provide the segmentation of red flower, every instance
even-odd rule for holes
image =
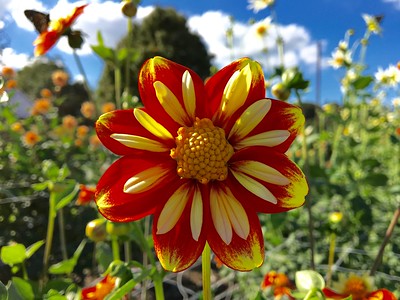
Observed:
[[[82,289],[81,294],[82,300],[102,300],[114,289],[115,285],[116,278],[108,275],[105,277],[99,282],[94,286],[89,287],[85,288]]]
[[[81,184],[80,186],[80,190],[77,201],[76,202],[77,205],[84,205],[88,204],[92,201],[94,200],[95,196],[95,190],[97,190],[93,187],[89,187],[85,185]]]
[[[218,72],[205,83],[192,70],[161,57],[156,57],[145,62],[139,75],[139,92],[145,108],[113,111],[102,115],[96,123],[97,134],[105,146],[122,157],[109,167],[97,185],[96,200],[99,211],[108,219],[117,222],[129,222],[154,214],[153,236],[156,253],[164,268],[176,272],[188,268],[198,259],[207,241],[215,254],[224,264],[233,269],[244,271],[250,270],[261,265],[264,258],[264,240],[257,214],[284,212],[303,205],[308,186],[303,173],[285,154],[304,123],[304,118],[300,108],[280,101],[265,98],[264,76],[258,63],[247,58],[237,60]]]
[[[334,291],[328,288],[324,288],[323,291],[324,295],[329,299],[344,299],[352,295],[352,299],[355,300],[397,300],[393,293],[392,293],[386,289],[382,289],[376,290],[372,292],[366,293],[362,298],[355,296],[351,294],[343,294],[337,293]]]
[[[65,34],[70,28],[78,16],[82,14],[84,9],[88,4],[77,7],[75,7],[72,13],[65,18],[61,18],[57,20],[51,21],[48,29],[42,32],[33,43],[34,46],[36,46],[34,53],[35,56],[39,56],[44,54],[48,52],[50,48],[54,46],[61,36]]]
[[[291,295],[291,290],[294,289],[294,285],[292,283],[286,275],[282,273],[278,273],[274,271],[271,271],[266,274],[262,283],[261,286],[262,289],[266,289],[268,288],[272,289],[273,295],[276,300],[280,299],[284,296],[286,296],[290,299],[294,299]]]

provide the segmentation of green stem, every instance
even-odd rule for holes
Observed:
[[[156,300],[164,300],[164,295],[163,284],[162,275],[159,273],[158,273],[153,276],[153,281],[155,292],[155,296]]]
[[[112,236],[111,240],[112,246],[113,259],[116,261],[118,261],[120,260],[119,247],[118,237],[116,236]]]
[[[212,295],[211,294],[211,259],[210,261],[211,256],[211,252],[208,243],[206,243],[202,254],[202,274],[203,294],[203,299],[206,300],[210,300]]]
[[[59,209],[57,213],[58,215],[58,220],[60,239],[60,246],[62,254],[63,260],[67,260],[68,258],[66,243],[65,231],[64,220],[64,219],[63,208]]]
[[[126,46],[128,51],[128,54],[126,59],[125,72],[125,85],[124,92],[128,94],[129,94],[129,85],[130,79],[129,81],[130,76],[129,73],[130,69],[131,53],[131,39],[133,38],[131,35],[133,27],[132,24],[132,18],[128,18],[127,27],[127,42]]]
[[[328,265],[327,282],[327,286],[330,286],[332,277],[332,268],[334,261],[335,247],[336,239],[336,235],[335,233],[331,233],[330,236],[330,243],[329,252]]]
[[[115,88],[115,95],[116,107],[117,109],[121,109],[122,108],[121,101],[121,70],[119,66],[116,66],[114,70]]]
[[[51,249],[54,232],[54,228],[56,215],[55,208],[55,196],[56,194],[54,192],[50,191],[49,202],[49,212],[47,230],[45,248],[44,252],[43,265],[43,279],[45,283],[47,280],[47,275],[49,260]]]

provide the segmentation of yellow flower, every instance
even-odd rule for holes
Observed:
[[[40,139],[39,135],[36,132],[32,131],[27,131],[23,137],[22,136],[22,141],[25,146],[31,147],[38,143]]]
[[[46,98],[51,98],[53,95],[51,91],[52,90],[50,90],[46,88],[45,88],[41,90],[40,93],[41,97]]]
[[[1,73],[4,78],[6,79],[13,78],[15,76],[15,72],[13,68],[6,66],[5,65],[2,69]]]
[[[66,129],[72,130],[72,129],[76,128],[77,124],[77,121],[75,117],[70,115],[68,115],[63,117],[62,122],[63,127]]]
[[[23,132],[23,128],[22,123],[17,121],[18,122],[13,123],[11,126],[11,130],[14,132],[20,133]]]
[[[13,79],[9,79],[6,83],[5,85],[6,89],[13,89],[17,87],[17,81]]]
[[[50,109],[52,105],[50,100],[46,98],[40,98],[35,101],[31,110],[31,115],[37,115],[41,114],[43,115],[47,113]]]
[[[113,111],[116,108],[114,103],[110,102],[107,102],[103,104],[102,107],[102,113],[105,113]]]
[[[342,220],[343,216],[343,213],[341,212],[334,212],[329,215],[329,221],[332,223],[338,223]]]
[[[81,139],[85,137],[89,131],[89,127],[85,125],[80,125],[82,126],[78,126],[77,131],[76,133],[77,137]]]
[[[52,81],[55,86],[60,88],[65,86],[68,84],[69,76],[65,71],[61,70],[57,70],[52,73]]]

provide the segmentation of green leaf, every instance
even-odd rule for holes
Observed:
[[[79,190],[79,185],[73,180],[65,180],[64,183],[56,183],[55,186],[54,190],[55,196],[55,210],[57,211],[70,203],[75,197]]]
[[[104,242],[97,242],[95,246],[95,256],[97,263],[102,270],[106,270],[113,260],[113,255],[112,250],[109,244]]]
[[[0,256],[2,261],[6,264],[13,266],[13,265],[23,263],[26,259],[26,247],[22,244],[17,244],[19,243],[7,246],[3,246],[1,249],[1,254]]]
[[[67,165],[64,164],[61,168],[60,168],[58,177],[58,181],[62,181],[66,179],[70,174],[71,173]]]
[[[60,295],[59,291],[58,291],[54,289],[50,289],[44,297],[44,299],[49,300],[67,300],[67,297]]]
[[[26,257],[27,259],[31,257],[41,246],[45,244],[45,242],[46,241],[42,240],[40,241],[39,241],[33,244],[26,249]]]
[[[312,289],[320,289],[322,290],[325,286],[325,282],[323,278],[320,274],[315,271],[311,270],[304,270],[302,271],[297,271],[295,275],[295,280],[296,286],[299,291],[304,292],[308,291]]]
[[[381,186],[385,186],[386,185],[388,181],[388,177],[384,174],[380,173],[370,173],[372,174],[368,174],[363,180],[363,181],[364,184],[368,184],[375,187]]]
[[[0,300],[7,300],[8,298],[8,292],[6,287],[0,280]]]
[[[46,182],[36,183],[31,185],[32,188],[36,191],[42,191],[48,188],[49,184],[49,182],[48,181],[44,181]]]
[[[76,264],[76,261],[73,259],[68,259],[50,266],[49,269],[49,273],[52,274],[58,275],[63,274],[71,274]]]
[[[369,76],[360,76],[360,77],[353,81],[352,84],[352,85],[355,89],[360,90],[367,88],[373,80],[373,77]]]
[[[117,53],[117,59],[120,65],[127,57],[128,53],[128,52],[127,48],[124,47],[124,48],[119,49]]]
[[[18,292],[18,293],[22,295],[23,299],[34,299],[35,296],[31,284],[27,281],[19,277],[13,277],[12,279],[13,285],[14,283],[15,288]]]
[[[8,300],[25,300],[27,299],[23,297],[17,289],[13,281],[9,281],[8,286],[7,284]]]
[[[42,172],[44,176],[48,179],[52,181],[57,181],[59,175],[60,169],[53,160],[44,160],[42,163]]]
[[[136,286],[137,283],[138,282],[132,279],[128,281],[124,284],[124,285],[112,292],[110,294],[106,296],[105,300],[117,300],[121,299],[127,294]]]

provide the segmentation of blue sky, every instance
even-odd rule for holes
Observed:
[[[290,66],[298,65],[312,84],[308,92],[304,96],[305,100],[315,101],[316,61],[316,43],[322,43],[322,66],[321,99],[322,103],[340,100],[340,79],[343,74],[340,70],[334,70],[327,63],[333,51],[348,29],[355,29],[355,34],[349,45],[361,38],[365,30],[365,24],[361,14],[384,15],[382,26],[383,30],[382,34],[372,36],[368,47],[366,60],[367,66],[366,72],[373,75],[379,67],[385,68],[400,61],[400,0],[276,0],[275,10],[280,32],[285,40],[285,65]],[[96,44],[96,32],[100,30],[109,46],[114,45],[126,32],[126,21],[120,13],[119,1],[106,1],[40,0],[30,0],[18,1],[0,0],[0,41],[6,41],[0,60],[0,64],[12,66],[18,69],[33,62],[33,50],[32,43],[36,36],[33,26],[26,19],[23,13],[24,9],[33,9],[50,12],[52,18],[60,17],[68,13],[77,4],[90,3],[85,11],[72,28],[84,31],[86,35],[86,43],[79,54],[89,79],[90,87],[95,88],[103,67],[102,61],[91,52],[90,45]],[[172,7],[187,17],[190,29],[201,35],[210,52],[215,55],[214,64],[220,68],[234,58],[249,56],[262,62],[267,60],[271,66],[278,62],[273,50],[268,58],[262,53],[263,43],[255,34],[255,27],[272,12],[268,8],[255,13],[247,8],[247,0],[209,0],[189,1],[167,0],[143,0],[139,9],[137,18],[138,22],[151,12],[154,6]],[[47,57],[61,61],[75,78],[79,78],[79,73],[66,40],[62,39],[56,46],[48,52]],[[229,25],[229,16],[234,18],[235,49],[233,55],[226,46],[225,33]],[[274,32],[267,39],[267,46],[274,49]],[[248,23],[251,19],[255,21],[255,26]]]

